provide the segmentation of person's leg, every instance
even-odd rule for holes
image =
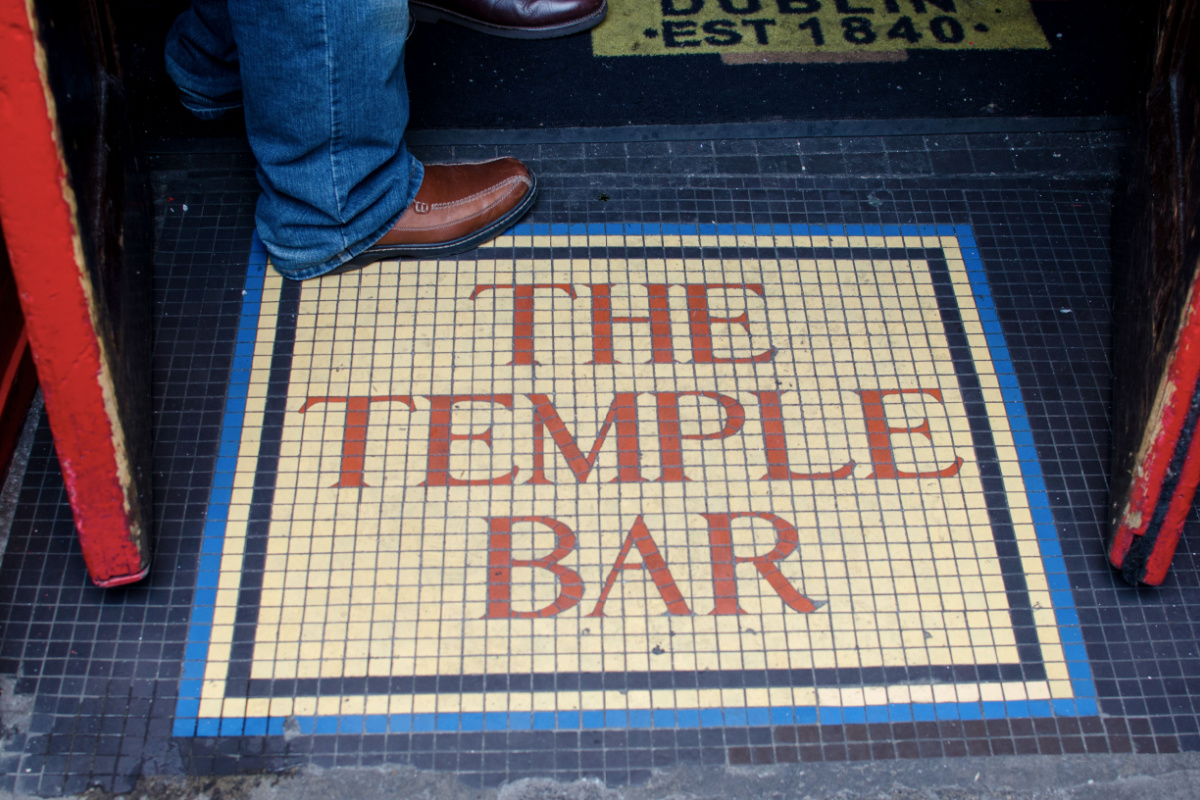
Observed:
[[[242,106],[241,87],[237,50],[234,40],[226,0],[195,0],[192,6],[178,17],[168,33],[166,48],[166,70],[180,91],[182,104],[199,118],[209,120],[216,119]]]
[[[256,214],[258,231],[277,268],[288,278],[301,279],[326,273],[361,252],[387,232],[416,196],[424,170],[408,151],[403,139],[408,120],[408,99],[402,60],[409,17],[405,0],[229,0],[229,11],[239,56],[248,137],[257,160],[261,193]]]
[[[339,266],[386,234],[415,197],[422,180],[423,166],[409,154],[403,139],[408,120],[408,99],[403,67],[404,44],[409,25],[406,0],[199,0],[174,23],[167,45],[167,69],[179,87],[184,105],[203,118],[213,118],[243,102],[248,140],[258,163],[257,175],[262,191],[256,210],[257,230],[278,271],[292,279],[315,277]]]
[[[230,65],[237,64],[248,138],[258,163],[257,173],[262,192],[256,210],[257,230],[277,269],[288,278],[303,279],[380,260],[405,256],[438,257],[464,251],[502,232],[532,205],[537,185],[527,167],[510,158],[472,165],[440,166],[429,172],[409,154],[403,138],[408,119],[408,101],[403,69],[403,51],[408,25],[407,0],[204,0],[203,8],[186,13],[174,29],[167,56],[187,104],[201,114],[236,96],[238,89],[229,85]]]

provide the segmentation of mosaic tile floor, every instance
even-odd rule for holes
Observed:
[[[725,718],[770,723],[1030,714],[1030,705],[1095,714],[1094,692],[1069,595],[1059,549],[1025,413],[973,237],[966,226],[595,226],[523,225],[466,259],[378,265],[331,280],[287,284],[255,249],[239,330],[255,340],[235,361],[200,566],[176,735],[305,732],[390,732],[722,725]]]
[[[1108,437],[1108,215],[1119,135],[1037,135],[506,147],[538,168],[545,192],[526,223],[493,244],[449,262],[405,262],[298,285],[280,280],[252,238],[253,176],[241,156],[163,157],[156,296],[156,561],[146,585],[105,593],[86,584],[46,425],[40,426],[0,574],[0,667],[35,704],[29,731],[5,739],[1,787],[52,795],[97,785],[123,792],[140,775],[407,763],[487,786],[529,775],[639,782],[659,766],[1033,753],[1197,751],[1194,554],[1182,547],[1167,587],[1137,591],[1123,585],[1102,560]],[[426,149],[426,160],[486,158],[492,148]]]

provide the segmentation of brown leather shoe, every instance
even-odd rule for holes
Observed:
[[[480,163],[441,165],[426,165],[423,181],[415,198],[388,233],[365,251],[331,273],[335,274],[383,260],[401,257],[440,257],[469,250],[496,236],[518,220],[532,206],[536,193],[536,179],[524,164],[511,157]]]
[[[409,0],[409,10],[421,22],[449,21],[485,33],[508,38],[549,38],[563,36],[592,28],[604,20],[607,12],[607,0]]]

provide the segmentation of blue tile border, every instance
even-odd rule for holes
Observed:
[[[664,728],[668,729],[749,726],[996,719],[1017,717],[1092,716],[1098,714],[1097,695],[1066,568],[1027,413],[974,236],[970,225],[952,225],[622,224],[521,224],[510,229],[503,236],[579,235],[955,236],[960,248],[991,359],[998,378],[1031,511],[1074,697],[1068,699],[957,703],[925,703],[824,707],[777,707],[593,711],[452,713],[312,716],[294,717],[302,734],[337,734]],[[212,487],[210,494],[172,735],[190,737],[283,735],[283,717],[199,717],[199,708],[226,528],[267,269],[267,254],[258,236],[253,235]]]
[[[246,729],[255,730],[258,724],[242,726],[240,719],[236,735],[227,733],[226,721],[199,717],[199,708],[215,605],[223,545],[248,393],[267,268],[267,251],[255,233],[251,241],[241,312],[237,329],[222,426],[200,553],[199,566],[172,734],[179,736],[241,735]]]

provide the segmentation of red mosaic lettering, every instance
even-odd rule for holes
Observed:
[[[420,485],[425,487],[446,486],[511,485],[518,471],[516,464],[506,475],[490,478],[467,480],[455,478],[450,475],[450,458],[451,444],[456,441],[480,441],[492,448],[492,427],[476,433],[456,434],[451,432],[451,418],[453,407],[458,402],[489,402],[513,409],[513,395],[463,395],[426,396],[431,404],[431,413],[428,442],[426,478]]]
[[[874,471],[867,477],[885,479],[908,478],[951,477],[957,474],[964,462],[962,457],[956,457],[955,462],[939,470],[923,472],[907,472],[897,469],[890,436],[896,433],[914,433],[923,435],[932,442],[930,426],[927,417],[916,427],[891,427],[887,422],[883,399],[890,395],[925,394],[935,398],[940,403],[944,403],[940,389],[918,389],[856,390],[862,402],[867,429],[869,445]]]
[[[746,512],[706,513],[700,514],[707,520],[712,564],[715,607],[709,615],[734,615],[746,613],[739,605],[735,569],[736,564],[752,563],[787,606],[798,612],[807,613],[815,610],[814,604],[791,585],[776,565],[798,548],[798,533],[792,525],[777,515],[767,512]],[[756,518],[772,522],[778,538],[775,545],[766,555],[745,557],[733,555],[731,522],[740,518]]]
[[[534,322],[534,290],[539,288],[563,291],[573,300],[577,297],[575,290],[570,284],[536,283],[512,285],[511,284],[477,285],[469,297],[473,301],[486,290],[513,289],[515,299],[513,321],[513,358],[507,365],[536,365],[541,363],[533,358]]]
[[[533,474],[526,484],[552,484],[545,473],[544,434],[548,429],[552,439],[579,483],[585,482],[592,470],[610,429],[615,423],[618,461],[618,475],[610,482],[644,482],[640,469],[640,451],[636,402],[637,392],[618,392],[615,396],[588,455],[584,455],[546,394],[527,395],[534,405],[533,436]]]
[[[648,292],[649,315],[644,317],[622,316],[612,316],[611,284],[594,284],[590,286],[593,350],[593,358],[587,364],[606,365],[621,363],[615,360],[613,342],[613,327],[615,323],[648,325],[650,329],[651,347],[651,358],[649,363],[675,363],[668,300],[668,284],[644,284]]]
[[[682,440],[716,440],[728,438],[741,430],[745,421],[745,408],[736,400],[726,395],[708,391],[688,391],[684,392],[656,392],[658,432],[662,474],[657,480],[661,482],[682,482],[692,480],[683,473]],[[694,434],[681,434],[679,399],[685,396],[703,397],[718,401],[725,413],[725,421],[720,430]]]
[[[366,438],[370,404],[380,402],[400,402],[406,404],[411,411],[414,407],[412,396],[388,395],[386,396],[320,397],[308,397],[298,412],[302,414],[317,404],[346,403],[346,418],[344,426],[339,478],[332,488],[362,488],[368,486],[363,478],[364,469]]]
[[[830,472],[802,473],[791,470],[789,465],[786,436],[782,414],[782,406],[781,393],[777,391],[754,392],[759,401],[767,467],[767,473],[759,480],[838,480],[849,476],[856,465],[853,460]]]
[[[746,289],[757,294],[761,297],[765,297],[762,284],[715,283],[717,284],[690,284],[686,285],[689,322],[694,362],[711,364],[718,363],[762,363],[772,361],[777,351],[774,347],[753,356],[734,358],[713,356],[712,325],[718,323],[730,325],[740,325],[748,334],[750,330],[748,311],[735,317],[713,317],[710,313],[708,303],[708,292],[715,289]]]
[[[552,617],[577,605],[583,596],[583,584],[577,572],[561,565],[560,561],[574,550],[576,536],[564,523],[547,516],[489,517],[489,538],[487,608],[485,619],[532,619]],[[545,569],[554,575],[560,588],[559,594],[553,603],[537,611],[514,611],[511,606],[512,570],[515,568]],[[523,522],[543,525],[551,529],[556,536],[556,545],[552,552],[537,559],[521,560],[513,558],[512,535],[512,524]]]
[[[619,575],[625,570],[647,570],[666,606],[671,615],[692,615],[667,565],[640,514],[626,538],[606,580],[598,600],[588,617],[605,617],[603,610],[609,594]],[[627,563],[627,557],[633,545],[637,547],[642,560],[636,564]]]

